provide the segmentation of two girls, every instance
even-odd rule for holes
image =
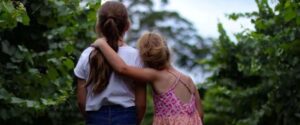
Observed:
[[[201,102],[199,94],[191,78],[181,73],[174,68],[173,67],[170,62],[170,52],[166,43],[160,35],[155,33],[150,33],[145,34],[139,39],[138,44],[139,53],[144,63],[147,68],[139,68],[130,66],[125,63],[107,43],[107,39],[105,38],[98,39],[93,45],[99,48],[109,63],[115,71],[123,75],[142,80],[149,81],[152,87],[153,91],[154,106],[155,112],[153,121],[153,125],[202,125],[202,121],[203,115],[201,107]]]
[[[84,50],[74,70],[75,75],[78,77],[77,90],[78,101],[80,109],[85,116],[87,125],[108,125],[115,124],[130,125],[139,124],[145,112],[145,87],[143,83],[136,83],[137,80],[148,81],[152,85],[155,106],[154,125],[202,125],[201,119],[203,115],[201,107],[201,102],[199,94],[191,78],[177,71],[170,63],[170,53],[166,43],[160,35],[155,33],[146,33],[139,39],[138,44],[139,52],[133,48],[126,45],[122,38],[129,27],[128,15],[126,9],[122,3],[109,1],[103,4],[98,14],[98,19],[96,27],[97,32],[101,38],[97,39],[93,46]],[[140,55],[143,62],[143,64],[149,68],[141,68]],[[120,74],[125,75],[121,76],[111,70],[113,69]],[[136,79],[136,80],[128,79],[126,76]]]

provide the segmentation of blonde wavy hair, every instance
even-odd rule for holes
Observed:
[[[145,33],[140,37],[138,41],[138,45],[139,53],[145,65],[145,66],[159,70],[161,70],[169,66],[170,64],[170,52],[165,40],[164,39],[160,34],[152,32],[148,32],[146,33]]]

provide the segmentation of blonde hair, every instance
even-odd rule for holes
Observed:
[[[170,52],[167,45],[165,41],[160,34],[151,32],[147,32],[140,37],[138,41],[138,47],[140,55],[144,63],[147,67],[153,68],[159,70],[163,69],[170,65]]]

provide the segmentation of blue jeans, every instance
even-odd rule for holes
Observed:
[[[137,123],[136,108],[135,106],[131,107],[125,108],[121,106],[115,105],[111,105],[109,106],[103,106],[97,111],[87,111],[87,115],[86,122],[87,125],[136,125]]]

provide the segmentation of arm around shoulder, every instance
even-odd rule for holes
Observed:
[[[105,40],[106,39],[97,39],[93,45],[94,46],[99,48],[109,63],[115,71],[123,75],[131,77],[135,79],[146,81],[154,81],[157,77],[158,79],[158,71],[154,69],[148,68],[139,68],[127,65],[115,51],[109,46]]]

